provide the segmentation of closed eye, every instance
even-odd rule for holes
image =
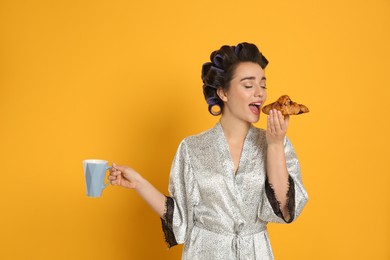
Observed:
[[[252,88],[254,86],[248,86],[250,85],[246,86],[244,87],[246,88]]]

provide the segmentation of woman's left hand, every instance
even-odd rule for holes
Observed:
[[[268,145],[284,145],[284,139],[287,131],[289,120],[289,115],[283,116],[281,112],[275,109],[272,109],[269,114],[267,121],[267,124],[266,137]]]

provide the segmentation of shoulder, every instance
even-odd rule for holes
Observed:
[[[192,159],[200,157],[203,155],[209,154],[211,150],[215,147],[215,136],[213,128],[202,132],[198,134],[188,136],[181,141],[177,150],[177,156],[191,160]]]
[[[191,135],[183,139],[181,143],[185,145],[186,147],[193,148],[205,145],[206,144],[210,144],[215,141],[216,136],[216,132],[215,128],[211,128],[200,133],[193,135]]]
[[[262,145],[262,146],[266,144],[266,130],[261,128],[258,128],[254,126],[251,129],[252,134],[251,135],[251,136],[257,144]]]

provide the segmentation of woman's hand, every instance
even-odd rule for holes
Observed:
[[[267,121],[267,124],[266,137],[268,145],[284,145],[284,139],[287,131],[289,120],[289,115],[283,116],[281,112],[275,109],[274,109],[270,111]]]
[[[120,186],[131,189],[136,189],[138,185],[142,180],[142,179],[141,175],[131,168],[127,166],[116,165],[114,162],[110,170],[110,174],[108,178],[111,182],[112,185],[116,186]]]
[[[108,178],[113,186],[120,186],[131,189],[135,189],[135,190],[150,206],[160,217],[163,217],[165,213],[166,196],[160,192],[151,184],[138,173],[130,167],[117,165],[114,162],[110,170],[110,174]]]

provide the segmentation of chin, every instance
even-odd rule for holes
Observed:
[[[257,123],[259,121],[260,117],[261,116],[256,116],[258,117],[252,117],[247,121],[250,123]]]

